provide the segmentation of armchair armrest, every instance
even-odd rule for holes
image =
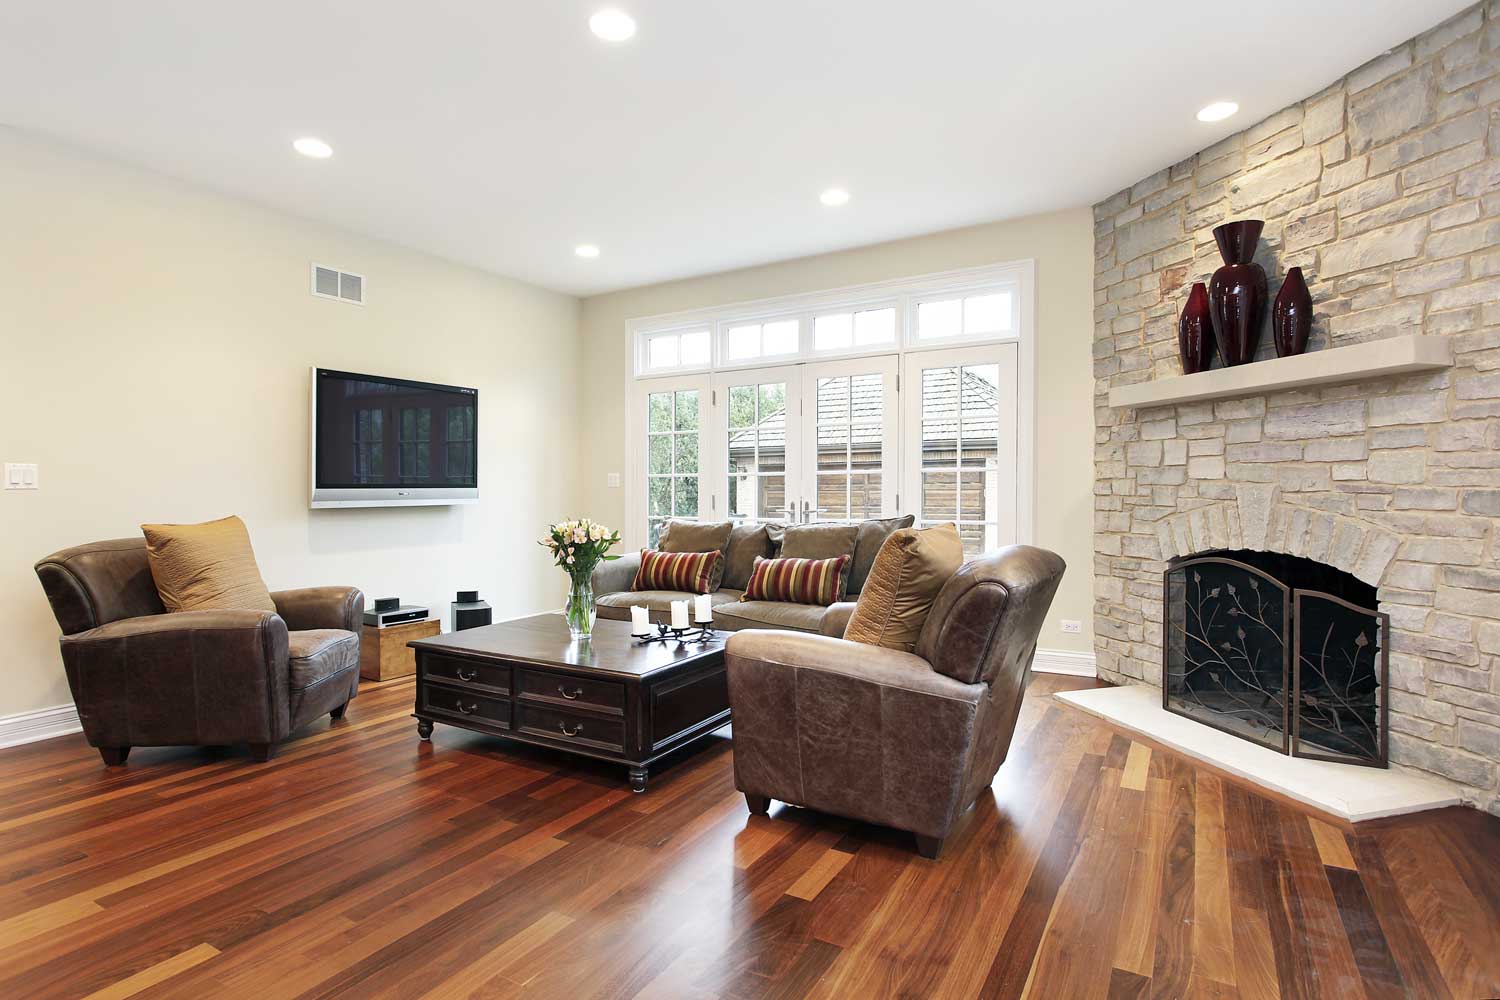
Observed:
[[[91,745],[110,747],[278,742],[288,732],[288,629],[281,616],[267,611],[193,611],[118,620],[60,640],[63,662],[85,733]]]
[[[842,639],[858,602],[850,601],[835,603],[829,606],[820,623],[820,635]]]
[[[591,581],[594,594],[596,598],[606,594],[630,591],[641,562],[641,555],[638,551],[622,555],[619,559],[601,562],[592,575]]]
[[[278,612],[291,632],[315,629],[342,629],[359,634],[362,626],[365,599],[359,588],[332,586],[277,591],[270,594]]]

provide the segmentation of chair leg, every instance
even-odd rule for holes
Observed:
[[[347,701],[331,711],[330,714],[331,719],[336,721],[344,718],[348,705]]]
[[[746,792],[745,796],[748,808],[751,813],[757,815],[768,815],[770,801],[769,797],[750,794]]]
[[[914,833],[918,852],[922,857],[935,860],[940,856],[944,845],[944,839],[939,837],[929,837]]]
[[[252,759],[256,762],[264,763],[270,760],[274,757],[276,750],[276,744],[272,743],[252,743],[249,745]]]
[[[105,764],[112,767],[124,765],[131,749],[128,745],[121,747],[98,747],[99,752]]]

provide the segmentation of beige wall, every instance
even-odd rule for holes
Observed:
[[[633,318],[1027,258],[1036,260],[1038,368],[1037,377],[1037,543],[1062,553],[1070,568],[1042,638],[1043,648],[1091,651],[1092,497],[1092,217],[1088,209],[1077,209],[593,297],[583,301],[582,320],[591,433],[585,451],[584,514],[614,525],[624,523],[625,489],[607,487],[607,472],[623,472],[627,376],[632,362],[625,324]],[[1065,635],[1059,630],[1062,617],[1083,621],[1083,635]]]
[[[264,577],[272,588],[338,583],[445,609],[457,588],[479,588],[501,616],[560,606],[563,580],[533,542],[547,522],[571,511],[579,495],[578,465],[554,457],[583,434],[574,379],[557,376],[578,353],[577,300],[294,219],[0,130],[0,460],[40,463],[40,492],[0,492],[0,602],[8,622],[0,716],[71,702],[56,646],[57,630],[31,566],[47,552],[84,541],[137,534],[142,521],[197,521],[236,512],[247,521]],[[313,511],[308,510],[308,370],[313,364],[479,387],[482,503],[473,506]],[[309,295],[310,260],[366,274],[369,304],[364,309]]]

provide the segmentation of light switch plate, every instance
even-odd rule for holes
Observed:
[[[621,474],[618,472],[611,472],[607,474],[607,486],[610,488],[619,488],[621,485]]]
[[[38,465],[29,463],[5,463],[3,480],[5,490],[35,490],[39,488]]]

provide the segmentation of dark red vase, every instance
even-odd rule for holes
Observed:
[[[1266,275],[1262,267],[1252,260],[1264,223],[1258,219],[1222,224],[1212,231],[1225,264],[1212,275],[1209,285],[1210,313],[1219,352],[1226,366],[1240,365],[1252,360],[1259,340],[1267,293]]]
[[[1205,285],[1197,281],[1192,286],[1186,303],[1179,318],[1179,351],[1184,374],[1192,374],[1208,370],[1214,353],[1214,338],[1210,316],[1209,298]]]
[[[1272,313],[1273,345],[1278,357],[1289,357],[1305,353],[1312,324],[1312,301],[1300,267],[1291,267],[1288,272],[1283,284],[1273,304]]]

